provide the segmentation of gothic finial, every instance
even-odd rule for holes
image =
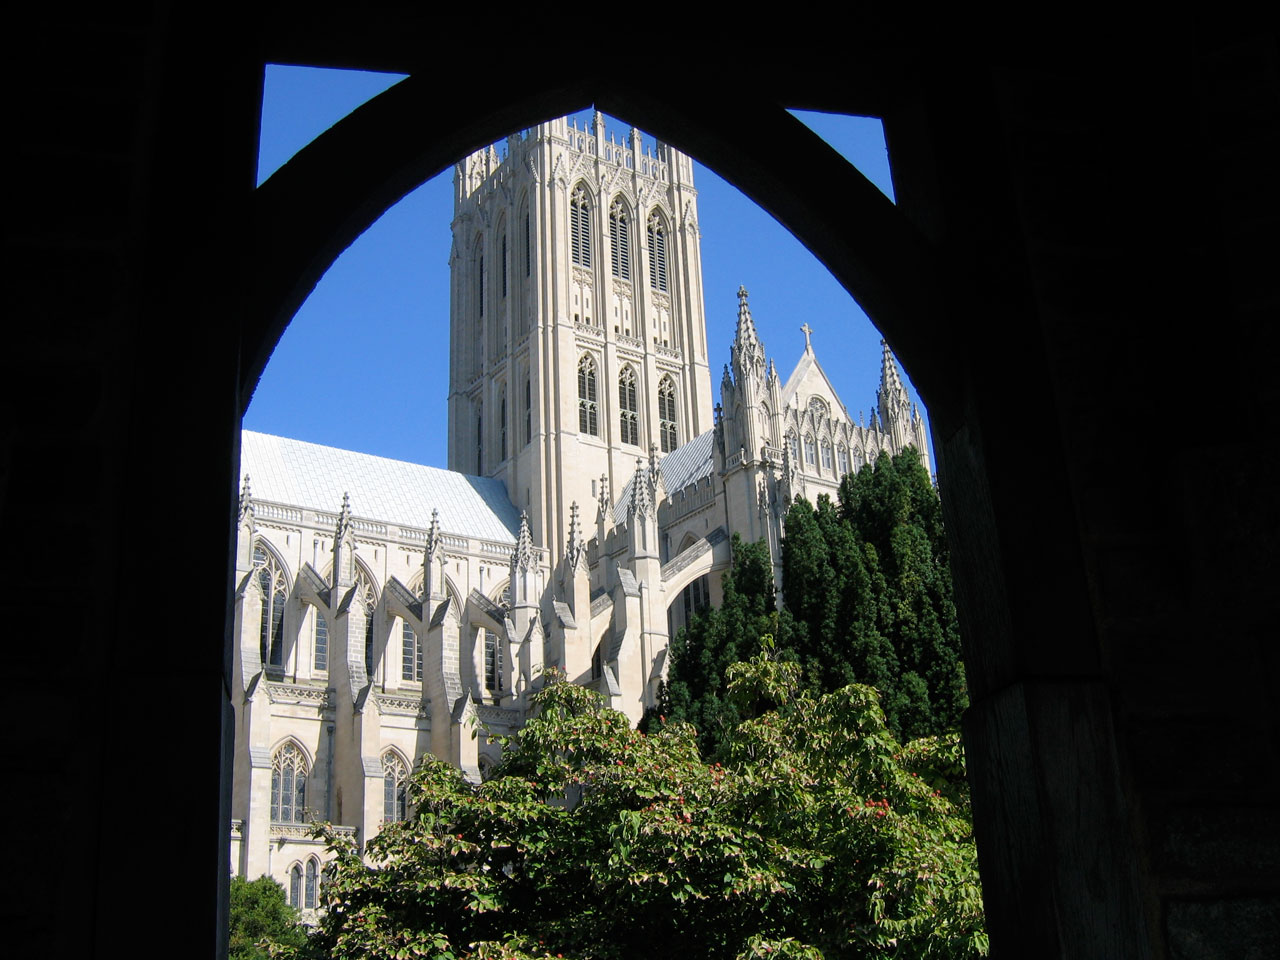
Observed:
[[[579,522],[579,509],[576,500],[571,503],[570,510],[570,522],[566,552],[569,571],[576,571],[580,564],[584,562],[586,554],[586,548]]]
[[[745,286],[740,286],[738,292],[739,305],[737,330],[735,340],[743,344],[752,341],[758,341],[758,338],[748,303],[748,293]]]
[[[433,509],[431,523],[427,533],[425,553],[428,562],[433,559],[440,548],[441,542],[439,523],[438,518],[439,514],[438,509]]]
[[[527,512],[522,512],[516,546],[511,557],[511,568],[513,579],[517,571],[528,571],[534,567],[536,560],[535,552],[533,547]]]
[[[343,540],[353,533],[353,525],[348,492],[344,492],[342,505],[340,509],[336,526],[335,540],[339,541]]]
[[[250,477],[248,473],[245,473],[238,503],[238,522],[243,522],[248,515],[251,519],[253,515],[252,497],[250,483]]]

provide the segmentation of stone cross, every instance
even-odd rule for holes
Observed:
[[[806,321],[800,328],[804,332],[806,340],[806,351],[810,351],[811,347],[810,336],[813,331]]]

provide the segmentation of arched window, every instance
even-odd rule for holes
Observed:
[[[678,437],[676,419],[676,409],[675,386],[670,376],[664,376],[659,384],[658,397],[660,433],[660,440],[662,452],[667,453],[675,450],[678,444]]]
[[[483,628],[484,638],[485,678],[485,688],[491,695],[498,696],[502,691],[502,651],[498,635]]]
[[[364,662],[367,676],[372,679],[374,672],[374,615],[377,605],[377,597],[371,580],[365,569],[357,563],[355,577],[356,597],[363,601],[365,613],[364,646]]]
[[[306,757],[296,743],[287,742],[274,753],[272,764],[271,799],[271,822],[284,824],[305,822],[306,813],[305,800],[305,791],[307,776]]]
[[[799,442],[798,438],[794,432],[787,433],[787,443],[792,463],[795,464],[799,462]]]
[[[810,465],[816,465],[816,442],[812,435],[806,435],[804,442],[805,462]]]
[[[302,889],[303,875],[301,866],[298,864],[294,864],[290,871],[289,904],[298,909],[302,908]]]
[[[524,237],[524,275],[527,277],[531,276],[531,223],[529,211],[526,209],[523,217]]]
[[[663,292],[668,290],[667,271],[666,231],[661,218],[655,210],[648,219],[647,233],[650,283],[653,289]]]
[[[405,762],[393,751],[388,751],[382,755],[382,767],[384,775],[384,822],[398,822],[407,818],[407,788],[408,772]]]
[[[847,448],[842,444],[838,446],[837,455],[837,459],[839,471],[841,477],[848,474],[850,465],[849,454]]]
[[[817,422],[829,417],[829,406],[822,398],[815,396],[810,398],[808,405],[808,409]]]
[[[591,267],[591,215],[590,204],[584,187],[580,183],[574,190],[571,197],[570,210],[571,259],[574,264],[587,268]]]
[[[833,466],[832,451],[831,444],[827,441],[823,441],[822,446],[822,465],[825,470],[831,470]]]
[[[320,672],[327,671],[328,626],[327,620],[322,612],[317,607],[314,611],[313,660],[313,669]]]
[[[305,873],[305,890],[303,907],[307,909],[315,909],[317,905],[317,893],[319,866],[316,858],[309,858],[306,864]]]
[[[626,209],[620,200],[615,199],[611,205],[609,213],[610,229],[611,259],[612,272],[614,276],[624,280],[630,280],[630,250],[629,223]]]
[[[855,446],[853,454],[853,466],[855,471],[860,470],[865,462],[863,451]]]
[[[620,436],[621,442],[635,445],[639,445],[637,388],[635,371],[627,365],[619,375],[618,385],[620,420]]]
[[[422,651],[415,632],[409,622],[402,620],[402,679],[408,681],[422,681]]]
[[[581,433],[598,436],[598,399],[596,366],[594,361],[589,355],[585,355],[579,360],[578,371],[579,424]]]
[[[274,554],[259,542],[255,544],[253,556],[262,597],[262,605],[260,619],[260,656],[264,666],[283,667],[283,617],[288,590],[287,583],[282,566]]]

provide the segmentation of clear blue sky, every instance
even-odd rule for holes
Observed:
[[[413,462],[446,467],[447,366],[450,223],[452,216],[451,170],[406,195],[335,261],[288,327],[263,375],[243,422],[246,428]],[[812,326],[815,352],[852,416],[871,411],[879,378],[880,336],[851,297],[799,242],[764,211],[699,163],[696,170],[712,385],[717,394],[736,320],[738,285],[746,285],[758,331],[784,382],[803,352],[802,322]],[[259,183],[342,116],[401,79],[393,75],[269,65],[266,76],[259,169]],[[878,120],[799,112],[795,113],[891,198],[892,191],[882,128]],[[609,127],[624,132],[622,122]]]

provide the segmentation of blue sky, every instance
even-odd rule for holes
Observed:
[[[243,420],[246,428],[413,462],[446,467],[447,358],[440,352],[448,340],[449,292],[448,257],[452,211],[451,172],[447,171],[413,191],[372,226],[336,260],[294,318],[274,352]],[[746,285],[757,330],[785,381],[804,350],[803,322],[812,326],[815,352],[853,418],[872,409],[879,376],[880,336],[860,308],[826,270],[783,226],[700,163],[695,170],[701,228],[705,303],[713,388],[717,392],[736,320],[738,285]],[[401,78],[394,75],[275,66],[267,68],[258,182],[344,115]],[[892,190],[881,124],[875,119],[796,112],[798,116],[891,198]],[[624,133],[624,124],[610,121],[610,128]]]

